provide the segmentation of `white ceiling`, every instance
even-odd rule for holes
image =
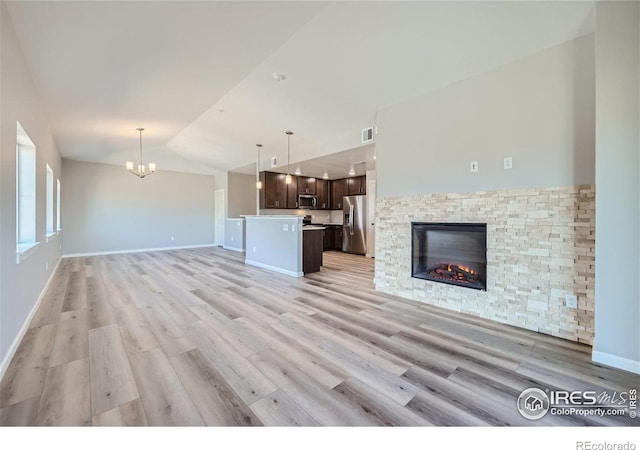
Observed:
[[[412,97],[426,93],[593,31],[593,2],[341,2],[139,2],[8,2],[8,7],[26,57],[44,101],[60,151],[64,157],[115,164],[134,158],[138,144],[136,127],[143,126],[145,159],[157,161],[159,169],[214,173],[241,168],[255,162],[255,143],[264,143],[262,167],[274,155],[286,161],[286,130],[295,131],[291,141],[291,164],[360,146],[360,129],[375,123],[376,111]],[[288,79],[279,83],[272,80],[273,72],[285,73]]]

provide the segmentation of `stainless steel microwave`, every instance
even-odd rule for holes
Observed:
[[[310,195],[306,194],[304,195],[298,195],[298,208],[301,209],[316,209],[317,207],[317,196],[315,195]]]

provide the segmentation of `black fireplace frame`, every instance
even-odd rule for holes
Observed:
[[[411,277],[422,280],[446,284],[459,287],[483,291],[487,291],[488,279],[488,274],[486,273],[487,261],[487,223],[463,223],[457,222],[453,223],[441,222],[415,222],[411,221]],[[434,279],[430,279],[414,276],[415,272],[415,262],[413,257],[414,253],[414,244],[413,234],[415,225],[428,225],[437,230],[439,226],[443,230],[451,230],[457,227],[463,228],[467,231],[471,228],[480,228],[484,229],[484,242],[483,242],[485,250],[483,263],[485,268],[485,278],[484,287],[479,287],[471,285],[464,285],[451,281]]]

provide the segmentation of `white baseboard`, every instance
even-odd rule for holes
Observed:
[[[62,257],[58,259],[58,260],[40,294],[37,300],[25,320],[23,324],[4,357],[0,363],[0,383],[23,338],[27,331],[29,326],[45,295],[62,259]]]
[[[598,351],[592,351],[592,359],[594,362],[617,368],[634,373],[640,374],[640,361],[637,361],[630,359],[607,353]]]
[[[297,272],[288,270],[273,266],[251,260],[245,259],[245,264],[251,265],[257,267],[262,268],[280,273],[290,276],[295,277],[303,277],[305,273],[301,272]]]
[[[223,248],[229,250],[239,252],[244,252],[245,250],[241,248],[228,246],[224,245]]]
[[[169,247],[146,248],[140,249],[122,250],[116,251],[94,252],[89,253],[85,253],[63,254],[62,257],[64,258],[77,257],[96,256],[118,254],[136,253],[158,251],[162,251],[184,249],[202,248],[207,247],[213,247],[217,245],[213,244],[202,244],[200,245],[181,246]]]

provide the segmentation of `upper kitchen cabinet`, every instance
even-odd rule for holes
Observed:
[[[285,180],[285,184],[287,191],[287,203],[286,208],[293,209],[298,207],[298,179],[301,178],[294,175],[290,175],[292,179],[291,184],[287,185]]]
[[[343,208],[343,198],[347,193],[347,179],[341,179],[337,180],[333,180],[330,182],[331,198],[331,209],[335,210]]]
[[[347,195],[362,195],[366,194],[366,176],[357,176],[359,177],[354,177],[346,179],[347,181]]]
[[[263,191],[260,196],[261,202],[261,208],[287,208],[288,186],[285,179],[286,175],[284,174],[269,172],[262,172],[260,177],[263,182]]]
[[[311,177],[299,176],[297,185],[298,195],[303,195],[308,194],[315,195],[317,190],[317,183],[316,178]]]
[[[317,179],[316,181],[317,209],[330,209],[329,183],[328,180],[321,179]]]

